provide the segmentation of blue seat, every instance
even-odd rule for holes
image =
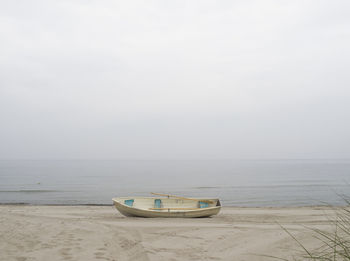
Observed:
[[[155,208],[161,208],[161,199],[155,199],[154,205],[155,203]]]
[[[125,200],[124,203],[126,205],[131,206],[129,207],[133,206],[134,200],[135,199],[131,199],[129,200]]]
[[[199,201],[199,206],[200,208],[204,208],[209,207],[209,204],[206,202]]]

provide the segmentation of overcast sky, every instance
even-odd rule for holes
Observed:
[[[304,1],[246,1],[173,1],[61,1],[0,1],[0,159],[213,159],[350,158],[350,1]]]

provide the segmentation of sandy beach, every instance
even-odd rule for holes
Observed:
[[[295,242],[280,226],[285,227],[306,245],[310,247],[315,246],[315,242],[309,229],[304,227],[329,229],[329,218],[334,214],[334,210],[326,207],[272,208],[242,208],[224,207],[219,215],[211,218],[189,219],[152,219],[124,217],[111,206],[37,206],[4,205],[0,207],[0,260],[15,261],[33,260],[143,260],[274,260],[261,255],[270,255],[287,258],[292,258],[300,249]]]

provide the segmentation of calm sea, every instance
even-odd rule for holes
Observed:
[[[276,160],[262,161],[212,160],[208,161],[202,160],[150,160],[105,160],[42,160],[26,161],[10,160],[0,162],[0,203],[59,204],[111,204],[111,197],[132,195],[139,196],[150,196],[150,192],[166,193],[191,197],[209,197],[220,198],[223,204],[227,206],[300,206],[330,204],[335,205],[343,205],[342,196],[350,196],[350,160]]]

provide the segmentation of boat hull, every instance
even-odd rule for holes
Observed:
[[[125,216],[141,217],[152,218],[160,217],[161,218],[190,218],[209,217],[218,214],[221,208],[220,200],[216,199],[212,201],[215,202],[215,206],[210,206],[203,208],[188,208],[188,210],[185,208],[181,208],[181,210],[176,210],[176,208],[169,208],[165,207],[160,210],[153,209],[149,208],[148,209],[144,207],[140,208],[126,205],[122,202],[127,198],[114,198],[113,201],[114,205],[119,212]],[[206,199],[198,199],[198,201],[203,200],[208,200]],[[153,200],[157,198],[147,198]],[[161,199],[166,201],[167,199]],[[179,206],[183,206],[180,203]]]

